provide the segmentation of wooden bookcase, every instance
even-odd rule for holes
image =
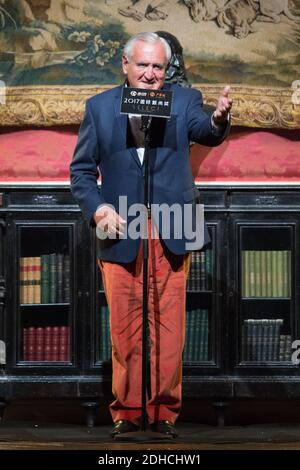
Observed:
[[[226,401],[242,398],[266,399],[300,398],[300,381],[299,366],[291,361],[292,341],[300,339],[299,322],[299,297],[300,185],[267,185],[200,185],[201,201],[205,206],[206,218],[211,236],[211,243],[204,253],[195,254],[187,294],[186,344],[183,373],[184,396],[202,399],[212,399],[219,407],[219,421],[222,425],[222,408]],[[1,185],[0,194],[0,407],[16,398],[79,398],[87,406],[89,423],[93,425],[93,411],[101,400],[111,395],[111,366],[110,362],[107,306],[96,261],[96,240],[94,231],[87,225],[67,186]],[[23,291],[28,288],[21,272],[25,257],[30,266],[52,264],[54,271],[42,286],[39,278],[34,278],[34,294]]]

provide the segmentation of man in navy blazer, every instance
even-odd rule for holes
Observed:
[[[198,237],[201,227],[197,227],[196,211],[199,193],[195,186],[189,160],[189,146],[191,141],[210,146],[219,145],[228,135],[230,124],[229,114],[232,102],[229,96],[229,87],[225,87],[211,118],[202,111],[202,94],[197,90],[164,83],[167,66],[171,56],[170,47],[166,41],[154,33],[140,33],[129,40],[124,49],[122,65],[126,80],[125,84],[102,93],[88,100],[71,167],[71,189],[87,221],[97,227],[97,233],[101,234],[98,241],[98,258],[110,311],[113,371],[113,391],[116,399],[109,407],[115,424],[111,435],[137,430],[140,422],[140,386],[141,326],[141,236],[131,236],[128,230],[136,215],[129,209],[144,202],[144,146],[143,135],[140,131],[140,117],[119,113],[123,86],[147,89],[169,89],[174,93],[171,119],[153,118],[150,131],[149,169],[150,173],[149,207],[177,207],[184,213],[185,206],[192,207],[193,240],[180,225],[185,224],[184,217],[170,216],[168,236],[163,236],[162,228],[164,211],[153,211],[149,221],[151,227],[155,226],[156,240],[150,247],[149,319],[151,343],[151,394],[148,398],[147,409],[149,423],[154,431],[164,432],[175,438],[177,434],[174,425],[180,410],[181,402],[181,359],[184,342],[185,286],[191,250],[200,249],[206,241],[206,236]],[[100,172],[101,188],[96,184]],[[151,299],[151,289],[156,292]]]

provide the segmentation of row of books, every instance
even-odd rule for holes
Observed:
[[[69,255],[58,253],[51,253],[49,254],[43,254],[37,257],[20,257],[19,261],[20,271],[20,304],[37,304],[60,303],[70,303],[70,260]]]
[[[291,361],[291,356],[292,352],[291,345],[291,336],[281,334],[281,328],[283,324],[283,319],[245,319],[242,328],[242,361],[249,361],[263,362],[268,361]]]
[[[242,295],[244,298],[253,297],[291,297],[291,251],[286,250],[270,251],[244,250],[242,253]]]
[[[187,281],[187,287],[186,285],[188,291],[197,291],[212,290],[212,252],[211,248],[206,250],[192,252],[191,264],[189,274]]]
[[[209,329],[208,310],[200,309],[194,309],[196,310],[187,311],[186,322],[186,333],[185,346],[183,354],[183,361],[207,361],[209,353]],[[111,357],[111,341],[109,323],[109,311],[107,306],[102,306],[100,310],[100,319],[101,325],[100,358],[101,361],[108,361]]]
[[[186,328],[185,345],[183,353],[183,362],[198,361],[207,361],[209,358],[209,317],[207,309],[195,309],[193,310],[187,311],[186,320]]]
[[[52,361],[61,362],[70,362],[70,326],[57,326],[35,327],[32,326],[23,328],[23,360],[25,361],[54,362]]]

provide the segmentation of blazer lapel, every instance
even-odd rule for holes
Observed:
[[[124,87],[119,87],[119,90],[115,97],[116,98],[114,104],[116,120],[117,120],[120,130],[122,138],[123,139],[125,143],[125,148],[127,145],[127,134],[128,116],[125,114],[121,114],[120,111],[121,95],[123,88]],[[136,149],[133,147],[128,148],[128,149],[132,155],[134,160],[141,169],[142,167],[141,162],[140,162]]]

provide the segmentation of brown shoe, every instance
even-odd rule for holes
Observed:
[[[119,434],[127,433],[136,431],[139,429],[137,425],[128,420],[119,420],[114,423],[114,426],[110,433],[111,437],[114,437]]]
[[[165,420],[160,420],[151,424],[151,430],[155,432],[161,433],[169,435],[174,438],[178,436],[178,433],[174,425],[174,424],[169,421]]]

